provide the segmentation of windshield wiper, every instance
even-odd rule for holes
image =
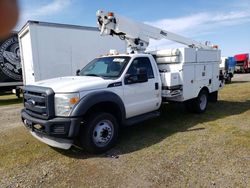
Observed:
[[[87,74],[83,76],[89,76],[102,77],[100,75],[94,74]]]
[[[102,77],[109,78],[118,78],[120,76],[111,76],[105,75]]]

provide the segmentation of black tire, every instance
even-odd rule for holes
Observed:
[[[114,146],[116,142],[118,135],[118,124],[116,119],[112,114],[103,112],[98,112],[100,113],[95,113],[90,116],[87,121],[86,124],[81,127],[80,134],[80,140],[82,147],[90,153],[99,154],[97,153],[102,153],[108,150]]]
[[[197,113],[202,113],[206,111],[208,100],[208,92],[205,90],[201,90],[198,96],[199,97],[197,97],[193,99],[191,99],[185,102],[186,109],[190,112]],[[206,103],[202,104],[201,105],[201,100],[205,100],[204,102]]]
[[[16,93],[16,97],[19,99],[20,99],[20,93],[21,93],[19,88],[17,88],[15,89]]]
[[[225,81],[226,85],[227,84],[231,83],[231,78],[232,77],[228,76]]]

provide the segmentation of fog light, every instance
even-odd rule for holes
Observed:
[[[35,124],[37,125],[34,125],[34,128],[39,130],[43,129],[43,126],[39,124]]]

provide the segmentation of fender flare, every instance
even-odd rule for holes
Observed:
[[[96,92],[92,92],[83,97],[79,102],[73,109],[70,115],[71,116],[76,117],[83,116],[90,108],[99,103],[104,102],[110,102],[114,103],[119,107],[121,114],[121,121],[124,122],[126,115],[126,113],[124,105],[122,99],[116,94],[112,92],[108,91],[94,91]]]

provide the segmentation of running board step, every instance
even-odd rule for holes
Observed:
[[[158,111],[152,111],[154,112],[150,112],[145,114],[130,118],[126,120],[125,119],[124,125],[126,126],[130,126],[144,121],[155,118],[160,116],[160,112]]]

